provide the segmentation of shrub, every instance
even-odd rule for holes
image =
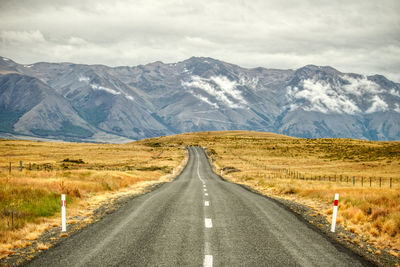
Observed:
[[[81,159],[71,159],[67,158],[62,161],[65,162],[80,164],[84,164],[85,162]]]

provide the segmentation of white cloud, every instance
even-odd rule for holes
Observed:
[[[330,84],[326,83],[323,81],[318,81],[311,79],[307,79],[303,81],[303,89],[288,87],[287,90],[287,94],[286,94],[289,99],[305,99],[310,103],[303,107],[304,110],[315,111],[326,113],[340,113],[354,114],[360,112],[360,110],[354,102],[345,95],[338,92],[331,87]],[[292,105],[289,109],[293,109],[297,107],[296,105]]]
[[[37,30],[33,31],[17,31],[1,30],[0,33],[0,39],[2,44],[10,45],[14,45],[15,43],[20,44],[35,46],[39,43],[42,43],[46,41],[43,35],[40,31]]]
[[[188,82],[182,81],[182,86],[190,88],[196,88],[200,89],[204,91],[211,96],[216,98],[220,102],[225,105],[231,108],[245,108],[242,104],[246,103],[245,102],[240,93],[236,88],[236,84],[225,77],[218,77],[214,76],[209,79],[204,78],[197,76],[191,76],[191,81]]]
[[[400,105],[396,103],[395,106],[395,108],[393,110],[396,112],[400,113]]]
[[[241,73],[240,72],[239,80],[239,84],[243,86],[246,86],[251,88],[256,89],[259,81],[258,77],[253,77],[255,76],[249,77],[246,76]]]
[[[395,90],[393,87],[389,92],[391,95],[395,96],[400,97],[400,92]]]
[[[215,82],[223,92],[231,96],[235,99],[244,104],[246,104],[246,102],[243,98],[241,92],[241,91],[236,89],[237,84],[236,81],[230,81],[227,77],[223,76],[213,76],[209,79]]]
[[[129,100],[134,101],[134,97],[123,92],[122,93],[113,89],[102,86],[95,84],[89,84],[90,87],[95,90],[102,90],[114,95],[118,95],[122,94],[123,96]]]
[[[220,107],[215,103],[212,103],[209,99],[199,94],[197,94],[193,92],[192,91],[192,95],[204,102],[211,106],[215,108],[216,108]]]
[[[125,94],[123,95],[128,99],[132,101],[134,101],[134,98],[132,96]]]
[[[361,96],[365,94],[375,94],[383,92],[384,91],[379,88],[379,85],[374,82],[367,79],[367,77],[363,76],[360,78],[354,78],[350,76],[346,75],[342,76],[342,78],[349,83],[348,84],[344,84],[342,87],[346,93],[349,93],[357,96]]]
[[[296,87],[287,86],[286,91],[287,91],[286,94],[287,98],[295,98],[296,95],[299,90],[299,89],[300,88]]]
[[[82,46],[89,45],[89,43],[85,40],[81,38],[73,36],[72,36],[67,40],[69,41],[67,41],[69,45],[76,46]]]
[[[120,92],[119,92],[110,88],[105,87],[95,84],[89,84],[92,89],[97,90],[102,90],[114,95],[118,95],[122,93]]]
[[[209,40],[204,38],[198,37],[185,37],[184,40],[184,42],[193,46],[200,47],[213,47],[215,44]]]
[[[372,113],[379,112],[383,112],[388,110],[388,104],[378,96],[376,95],[371,99],[372,104],[369,109],[366,110],[365,113]]]
[[[109,88],[96,84],[94,84],[90,83],[90,78],[85,76],[79,76],[78,78],[79,82],[82,82],[88,84],[92,89],[97,90],[102,90],[114,95],[119,95],[122,93],[113,89]],[[122,92],[123,96],[128,99],[132,101],[134,101],[134,97],[131,96],[124,92]]]

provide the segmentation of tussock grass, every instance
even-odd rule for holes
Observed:
[[[65,193],[67,197],[68,214],[78,213],[90,206],[94,206],[110,197],[112,193],[127,190],[133,186],[142,189],[147,183],[151,183],[171,174],[172,170],[182,162],[184,155],[183,147],[172,145],[150,145],[145,142],[136,142],[118,145],[110,144],[58,143],[44,142],[0,140],[0,257],[11,253],[10,249],[23,246],[23,242],[38,237],[43,230],[59,225],[60,199],[60,194]],[[23,164],[23,170],[19,170],[21,160]],[[46,249],[44,244],[40,250]],[[11,161],[11,173],[9,168]]]
[[[51,246],[49,244],[39,243],[37,245],[37,249],[40,250],[46,250]]]

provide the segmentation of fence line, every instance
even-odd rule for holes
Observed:
[[[264,178],[272,178],[291,179],[316,181],[331,182],[351,184],[351,182],[353,186],[360,185],[363,187],[377,187],[381,188],[384,187],[393,188],[396,186],[400,186],[400,179],[393,179],[393,177],[381,177],[365,176],[345,175],[341,174],[329,175],[315,175],[304,173],[288,168],[280,168],[272,167],[245,159],[231,151],[231,154],[235,156],[241,160],[246,162],[258,168],[263,169],[269,173],[264,173]]]

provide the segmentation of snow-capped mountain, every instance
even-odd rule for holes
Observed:
[[[122,138],[137,139],[184,132],[222,130],[249,130],[273,132],[308,138],[325,137],[337,137],[379,140],[400,140],[400,86],[380,75],[368,76],[341,72],[333,68],[308,65],[296,70],[283,70],[259,68],[248,69],[213,59],[194,57],[181,62],[170,64],[159,62],[131,67],[109,67],[101,65],[86,65],[66,63],[38,63],[24,66],[5,58],[0,58],[0,135],[22,135],[80,141],[114,141]]]

